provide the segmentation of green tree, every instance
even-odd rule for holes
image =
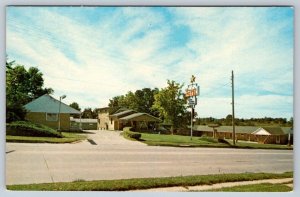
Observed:
[[[183,85],[180,84],[173,81],[168,80],[167,82],[168,86],[166,88],[162,88],[154,97],[154,103],[152,107],[153,109],[158,111],[160,116],[165,122],[165,123],[169,123],[172,124],[171,131],[173,133],[174,128],[183,127],[181,126],[186,126],[187,114],[186,100],[183,96],[182,89]]]
[[[87,118],[92,119],[93,117],[93,113],[91,108],[85,108],[83,112],[82,113],[82,118]]]
[[[109,100],[109,105],[112,109],[112,111],[114,111],[119,108],[123,107],[124,108],[135,110],[139,112],[149,113],[155,116],[159,116],[157,115],[159,114],[157,110],[152,109],[152,106],[154,102],[154,95],[158,92],[158,88],[153,89],[149,88],[144,88],[141,90],[137,90],[133,93],[134,92],[130,91],[125,95],[117,96]]]
[[[154,103],[155,100],[154,95],[158,93],[159,91],[157,88],[153,89],[149,88],[145,88],[141,90],[137,90],[135,93],[135,101],[136,109],[137,111],[151,114],[155,116],[158,116],[159,114],[158,110],[153,109],[152,107]]]
[[[92,110],[91,108],[85,108],[83,112],[82,113],[82,118],[86,118],[93,119],[97,118],[98,113],[97,115],[97,109]]]
[[[16,65],[15,61],[9,62],[6,59],[6,121],[9,122],[16,120],[23,120],[25,116],[26,112],[24,105],[36,98],[45,94],[50,94],[54,91],[50,88],[43,88],[44,82],[43,75],[37,68],[31,67],[27,71],[23,65]]]
[[[69,105],[69,106],[79,111],[81,111],[81,108],[80,108],[78,103],[74,102]]]

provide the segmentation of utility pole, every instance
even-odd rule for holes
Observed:
[[[232,84],[232,121],[233,133],[232,138],[233,136],[233,145],[237,144],[236,143],[235,134],[235,117],[234,102],[234,74],[232,69],[232,78],[231,76]]]

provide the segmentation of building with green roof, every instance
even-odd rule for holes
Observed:
[[[137,131],[141,130],[142,128],[147,129],[149,129],[149,125],[151,124],[153,125],[162,121],[158,118],[151,115],[147,113],[140,113],[133,110],[122,108],[116,111],[115,113],[109,114],[109,109],[107,108],[100,108],[98,111],[98,119],[99,124],[98,128],[102,130],[102,129],[107,130],[122,130],[125,126],[129,126],[132,127]]]
[[[250,141],[259,143],[268,144],[287,144],[291,142],[292,142],[292,138],[293,130],[289,127],[275,127],[261,126],[263,127],[255,126],[235,126],[236,140]],[[217,138],[228,139],[232,139],[232,134],[233,130],[232,126],[215,126],[213,127],[209,125],[194,125],[192,129],[196,131],[201,135],[205,135]]]
[[[45,125],[50,127],[54,129],[58,129],[59,120],[60,118],[60,129],[63,130],[69,131],[71,123],[70,122],[70,117],[73,115],[77,114],[81,115],[81,112],[61,102],[61,107],[60,105],[60,101],[47,94],[44,95],[32,101],[24,106],[27,111],[27,113],[25,117],[26,120],[36,123]],[[59,116],[59,112],[60,110],[60,114]]]

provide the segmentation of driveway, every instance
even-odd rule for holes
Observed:
[[[279,173],[293,170],[293,151],[289,150],[261,150],[218,148],[182,148],[170,147],[148,146],[140,142],[127,140],[120,136],[120,131],[93,131],[88,136],[90,142],[86,140],[82,142],[73,144],[44,144],[6,143],[6,181],[7,185],[14,184],[39,183],[54,182],[69,182],[79,180],[101,180],[152,177],[158,177],[228,173],[253,172],[268,172]]]

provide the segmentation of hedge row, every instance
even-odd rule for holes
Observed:
[[[6,135],[17,136],[25,136],[44,137],[63,137],[62,135],[55,130],[51,128],[44,125],[32,123],[33,122],[21,121],[17,121],[15,122],[14,122],[6,124]]]
[[[123,133],[125,136],[126,137],[138,140],[141,138],[141,134],[139,133],[138,133],[131,131],[132,127],[124,127],[123,129]]]

